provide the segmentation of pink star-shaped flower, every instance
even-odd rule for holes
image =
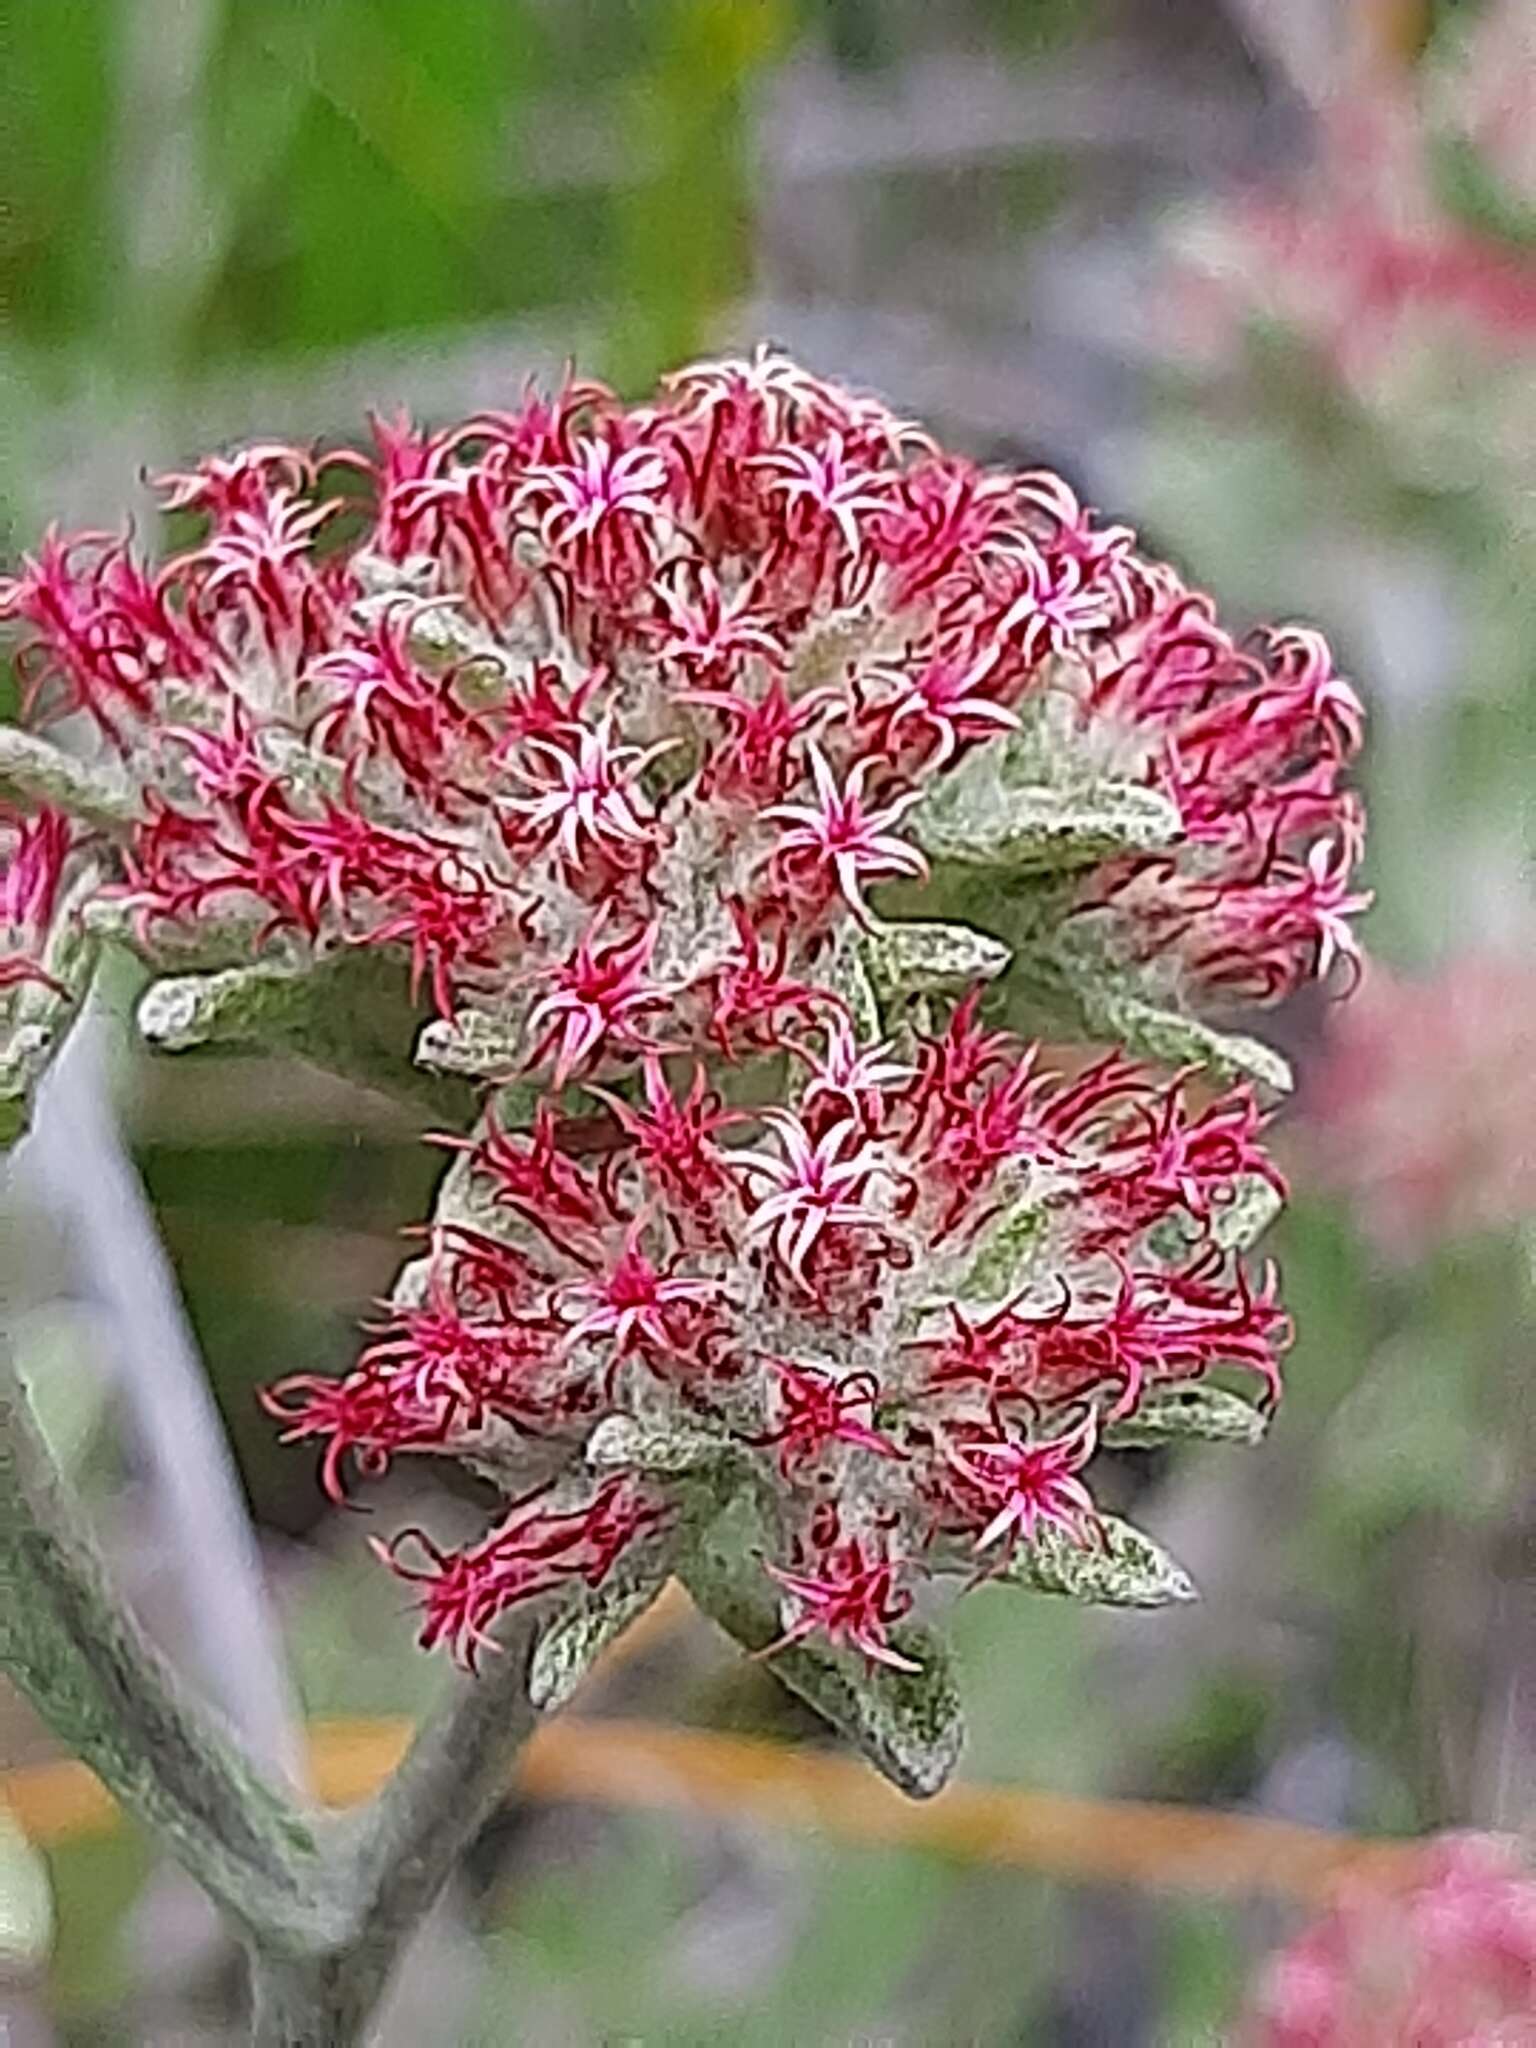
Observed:
[[[883,1170],[880,1149],[866,1144],[845,1157],[845,1148],[856,1135],[855,1120],[843,1119],[813,1143],[800,1119],[786,1110],[769,1109],[762,1118],[781,1140],[782,1156],[744,1149],[730,1155],[730,1164],[750,1179],[764,1182],[772,1191],[755,1204],[748,1223],[749,1239],[771,1239],[775,1253],[796,1279],[804,1285],[806,1258],[827,1226],[878,1227],[883,1219],[859,1200],[872,1177]]]
[[[922,791],[908,791],[880,810],[867,810],[862,797],[863,786],[876,761],[870,756],[855,764],[841,789],[821,749],[812,743],[808,750],[818,803],[786,803],[767,806],[762,817],[790,828],[781,835],[775,857],[806,855],[831,869],[841,893],[862,921],[870,916],[861,891],[866,880],[899,876],[923,880],[929,871],[922,853],[895,834],[893,829],[921,798]]]
[[[579,867],[584,840],[601,849],[606,841],[623,849],[652,845],[657,830],[654,819],[643,819],[636,810],[632,788],[649,764],[681,743],[666,739],[647,748],[613,743],[613,714],[609,712],[593,728],[572,721],[561,740],[530,735],[524,742],[524,751],[539,758],[527,767],[512,763],[511,770],[534,794],[501,799],[499,810],[513,819],[525,821],[528,832],[540,844],[555,843],[569,867]]]

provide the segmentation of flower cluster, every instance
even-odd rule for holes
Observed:
[[[1354,965],[1357,955],[1349,921],[1370,899],[1350,886],[1364,824],[1357,799],[1341,787],[1341,775],[1361,743],[1361,710],[1352,689],[1336,674],[1322,637],[1301,628],[1272,630],[1243,650],[1218,623],[1209,600],[1164,582],[1143,617],[1117,640],[1114,656],[1094,673],[1086,698],[1091,726],[1131,753],[1120,765],[1173,797],[1183,837],[1178,857],[1125,858],[1105,865],[1085,886],[1081,909],[1099,909],[1115,931],[1117,953],[1143,963],[1171,956],[1196,986],[1252,1002],[1273,1002],[1310,976],[1325,977],[1338,959]]]
[[[1340,776],[1358,741],[1358,707],[1313,634],[1281,631],[1240,648],[1169,567],[1139,554],[1128,528],[1100,524],[1053,475],[990,473],[946,454],[886,409],[767,355],[680,372],[652,405],[625,407],[589,384],[433,435],[381,422],[370,452],[330,458],[259,445],[167,480],[167,505],[205,520],[203,539],[154,572],[118,540],[51,536],[0,589],[0,609],[27,629],[21,660],[35,720],[86,713],[132,761],[142,809],[125,844],[123,887],[145,947],[211,918],[287,959],[364,946],[404,953],[441,1012],[521,1009],[555,1084],[678,1041],[736,1052],[773,1041],[840,925],[869,921],[868,889],[926,873],[920,806],[942,772],[987,743],[1158,792],[1172,805],[1170,845],[1085,866],[1077,898],[1127,960],[1171,959],[1188,987],[1278,996],[1346,950],[1359,813]]]
[[[1493,1837],[1445,1836],[1427,1851],[1422,1877],[1399,1896],[1357,1887],[1273,1961],[1264,1974],[1243,2039],[1254,2048],[1499,2048],[1536,2044],[1536,1881],[1511,1848]]]
[[[0,1149],[14,1141],[26,1127],[29,1097],[72,1019],[91,964],[79,930],[78,910],[94,879],[90,840],[63,811],[47,806],[23,813],[8,806],[0,783]]]
[[[144,1029],[167,1045],[262,1032],[263,1005],[371,955],[432,1004],[416,1060],[489,1087],[484,1116],[454,1150],[428,1238],[352,1374],[290,1377],[270,1398],[294,1436],[320,1442],[332,1492],[405,1452],[459,1456],[494,1478],[513,1505],[483,1541],[449,1554],[415,1531],[382,1548],[423,1594],[427,1635],[473,1660],[505,1607],[564,1585],[583,1598],[657,1582],[727,1504],[751,1511],[743,1574],[778,1601],[781,1644],[830,1643],[901,1671],[911,1660],[892,1630],[930,1573],[1035,1570],[1060,1591],[1084,1558],[1113,1597],[1171,1597],[1143,1538],[1115,1535],[1081,1476],[1100,1442],[1127,1431],[1250,1434],[1257,1409],[1205,1380],[1233,1367],[1274,1395],[1285,1326],[1273,1282],[1239,1257],[1279,1196],[1252,1092],[1158,1078],[1119,1054],[1058,1066],[981,1021],[979,985],[1008,965],[1009,946],[964,924],[887,921],[875,891],[1008,873],[1008,900],[1059,985],[1130,992],[1158,1057],[1201,1059],[1218,1035],[1181,1036],[1177,1006],[1208,997],[1272,1000],[1349,958],[1361,816],[1344,778],[1360,738],[1360,708],[1316,634],[1294,627],[1235,641],[1208,601],[1049,474],[990,472],[949,454],[884,406],[767,353],[683,370],[639,406],[586,383],[435,433],[377,421],[370,450],[324,455],[257,445],[166,479],[167,505],[202,535],[157,571],[115,539],[50,537],[1,588],[35,723],[101,735],[90,800],[117,848],[102,911],[155,965],[215,968],[152,989]],[[34,785],[67,758],[29,738]]]
[[[980,1028],[970,1000],[903,1061],[889,1044],[859,1047],[832,1003],[791,1046],[800,1084],[793,1108],[728,1109],[698,1067],[647,1056],[642,1093],[567,1142],[548,1104],[528,1134],[488,1125],[463,1147],[444,1222],[384,1329],[345,1380],[296,1376],[270,1397],[294,1437],[324,1441],[327,1485],[341,1495],[348,1461],[373,1474],[400,1452],[448,1452],[484,1466],[578,1468],[599,1419],[618,1414],[691,1455],[761,1506],[793,1638],[815,1627],[877,1661],[900,1662],[886,1631],[931,1572],[987,1573],[1050,1524],[1079,1546],[1095,1542],[1099,1517],[1081,1475],[1103,1430],[1223,1365],[1249,1371],[1272,1397],[1286,1329],[1269,1272],[1255,1284],[1223,1244],[1223,1223],[1253,1186],[1276,1186],[1248,1089],[1197,1102],[1186,1082],[1161,1083],[1114,1054],[1074,1073],[1050,1070],[1005,1034]],[[485,1542],[411,1567],[426,1589],[428,1631],[472,1657],[498,1611],[565,1574],[596,1583],[630,1540],[665,1527],[666,1490],[649,1481],[638,1471],[595,1487],[578,1513],[568,1488],[523,1501]]]

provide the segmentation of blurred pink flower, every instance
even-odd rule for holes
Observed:
[[[1352,1887],[1325,1916],[1270,1962],[1261,1977],[1240,2039],[1244,2048],[1529,2048],[1536,2043],[1536,1882],[1512,1846],[1489,1837],[1451,1834],[1426,1848],[1422,1878],[1399,1895]]]
[[[1348,1195],[1365,1230],[1383,1250],[1405,1261],[1419,1256],[1440,1239],[1516,1224],[1536,1215],[1536,967],[1513,959],[1472,955],[1419,982],[1395,976],[1373,962],[1354,1000],[1331,1019],[1329,1052],[1307,1091],[1296,1143],[1316,1178]]]
[[[1536,247],[1528,227],[1536,214],[1536,19],[1525,0],[1499,0],[1476,14],[1458,41],[1445,37],[1416,69],[1356,63],[1321,111],[1313,157],[1298,175],[1232,196],[1224,205],[1186,216],[1176,234],[1181,258],[1168,312],[1170,342],[1181,361],[1230,366],[1246,331],[1275,328],[1307,347],[1342,391],[1390,430],[1399,453],[1413,465],[1443,471],[1475,448],[1484,469],[1536,462],[1536,411],[1525,366],[1536,344]]]

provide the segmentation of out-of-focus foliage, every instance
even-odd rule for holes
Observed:
[[[748,281],[751,253],[743,100],[757,72],[788,45],[795,25],[791,0],[653,0],[653,4],[462,0],[446,11],[405,0],[194,0],[174,9],[132,9],[108,0],[19,0],[11,15],[9,220],[0,283],[27,366],[53,394],[108,368],[123,381],[196,377],[220,366],[452,329],[501,317],[580,309],[605,332],[603,370],[637,384],[698,348],[705,322]]]
[[[1231,261],[1201,276],[1226,302],[1195,373],[1170,373],[1163,416],[1142,445],[1143,482],[1178,544],[1216,549],[1216,578],[1247,601],[1282,590],[1326,615],[1372,688],[1372,747],[1366,776],[1378,907],[1367,922],[1367,950],[1411,982],[1380,975],[1356,1012],[1307,1021],[1295,1161],[1301,1192],[1282,1235],[1298,1325],[1268,1513],[1307,1661],[1287,1677],[1286,1710],[1318,1730],[1312,1785],[1346,1787],[1347,1810],[1416,1829],[1439,1822],[1531,1827],[1536,1763],[1509,1712],[1531,1686],[1536,1643],[1519,1619],[1532,1516],[1530,1215],[1516,1163],[1529,1153],[1517,990],[1536,936],[1529,792],[1536,774],[1536,539],[1529,516],[1533,471],[1524,418],[1536,355],[1536,271],[1521,212],[1535,102],[1527,9],[1489,3],[1442,11],[1414,69],[1362,61],[1324,114],[1325,154],[1276,179],[1260,203],[1292,208],[1297,241],[1341,278],[1373,276],[1351,326],[1321,279],[1313,302],[1255,229],[1252,194],[1194,200],[1170,242],[1176,300],[1213,216]],[[1328,167],[1387,133],[1398,170],[1341,181]]]

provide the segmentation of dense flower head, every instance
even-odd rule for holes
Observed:
[[[205,521],[203,536],[157,570],[119,539],[51,535],[0,588],[0,609],[22,626],[21,662],[35,722],[86,714],[131,759],[143,806],[125,849],[122,885],[146,946],[215,916],[289,958],[363,945],[399,952],[442,1013],[521,1004],[539,1018],[536,1064],[562,1082],[676,1043],[737,1048],[776,1034],[841,927],[870,921],[869,891],[926,874],[920,809],[936,778],[981,747],[1066,745],[1089,770],[1162,791],[1177,807],[1184,843],[1166,854],[1108,861],[1082,875],[1077,906],[1127,960],[1169,959],[1190,988],[1272,997],[1347,952],[1359,814],[1340,777],[1359,740],[1359,709],[1316,635],[1292,629],[1238,644],[1171,568],[1140,553],[1128,528],[1101,524],[1054,475],[987,471],[947,453],[884,407],[770,354],[685,369],[640,406],[586,383],[435,433],[380,423],[373,449],[340,458],[261,444],[165,479],[166,504]]]
[[[1260,1982],[1243,2040],[1253,2048],[1467,2048],[1527,2048],[1536,2041],[1536,1880],[1510,1845],[1491,1837],[1451,1834],[1426,1849],[1421,1877],[1396,1894],[1358,1885],[1269,1964]]]
[[[1134,1414],[1145,1398],[1234,1367],[1272,1397],[1287,1329],[1269,1272],[1254,1280],[1221,1244],[1221,1220],[1255,1178],[1274,1181],[1245,1087],[1209,1101],[1115,1057],[1070,1073],[995,1033],[980,1060],[954,1057],[974,1028],[965,1010],[902,1063],[877,1046],[850,1061],[846,1023],[834,1010],[806,1042],[799,1099],[753,1111],[720,1109],[687,1057],[648,1061],[643,1098],[568,1132],[549,1108],[528,1134],[488,1124],[459,1153],[455,1205],[481,1227],[441,1231],[379,1336],[344,1381],[297,1376],[271,1396],[293,1435],[324,1441],[326,1481],[336,1494],[404,1452],[450,1452],[493,1472],[509,1462],[578,1474],[597,1419],[619,1413],[660,1434],[708,1441],[738,1469],[735,1486],[766,1503],[774,1550],[765,1560],[792,1606],[791,1637],[820,1625],[879,1660],[889,1658],[885,1627],[932,1573],[984,1574],[1047,1523],[1091,1546],[1099,1521],[1082,1473],[1102,1426]],[[564,1550],[531,1576],[505,1570],[505,1544],[414,1567],[429,1582],[486,1561],[472,1628],[431,1627],[470,1654],[490,1608],[543,1586]],[[665,1527],[664,1492],[639,1485],[655,1519],[635,1521],[637,1538]],[[573,1540],[570,1570],[587,1572],[587,1552]]]
[[[178,980],[161,1043],[185,1044],[209,986],[248,1037],[271,990],[380,954],[431,1008],[417,1062],[485,1085],[484,1112],[453,1153],[427,1237],[347,1376],[290,1375],[269,1397],[292,1437],[317,1443],[332,1494],[412,1453],[464,1459],[515,1503],[483,1540],[451,1553],[418,1536],[382,1548],[422,1595],[426,1637],[473,1661],[510,1604],[651,1581],[727,1499],[751,1506],[750,1570],[779,1603],[783,1647],[815,1640],[902,1672],[912,1660],[892,1635],[931,1575],[985,1576],[1044,1542],[1087,1556],[1110,1542],[1084,1472],[1101,1444],[1215,1373],[1247,1374],[1268,1407],[1288,1329],[1272,1275],[1241,1256],[1280,1191],[1252,1089],[1159,1075],[1119,1053],[1063,1062],[982,1020],[980,984],[1007,966],[1009,946],[963,924],[887,921],[896,892],[1009,871],[1025,944],[1062,943],[1051,968],[1142,1004],[1158,1058],[1205,1059],[1216,1035],[1180,1032],[1185,1003],[1271,1000],[1351,959],[1361,816],[1347,781],[1361,710],[1316,633],[1294,626],[1235,639],[1207,599],[1048,473],[980,469],[886,408],[771,352],[683,369],[641,405],[582,382],[440,431],[375,421],[372,448],[329,455],[259,444],[165,478],[166,504],[203,531],[159,570],[116,539],[50,536],[5,584],[34,725],[98,733],[97,805],[115,821],[114,917],[150,962],[223,970]]]

